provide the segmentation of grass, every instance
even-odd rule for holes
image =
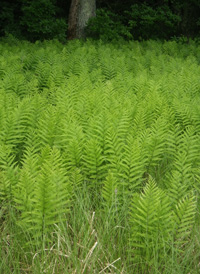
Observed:
[[[146,263],[141,261],[137,264],[132,262],[131,254],[127,251],[132,247],[126,243],[129,236],[129,225],[126,217],[128,208],[124,208],[116,218],[109,208],[104,213],[92,211],[93,209],[91,199],[86,191],[78,194],[77,194],[75,206],[67,218],[68,221],[62,222],[59,227],[56,225],[50,236],[49,243],[45,242],[45,246],[35,244],[28,233],[19,228],[15,222],[15,216],[5,216],[5,220],[1,225],[1,258],[0,268],[2,273],[164,273],[169,274],[174,273],[199,273],[200,263],[199,264],[200,254],[200,231],[198,221],[193,230],[190,242],[185,250],[183,254],[177,254],[176,248],[171,246],[172,252],[170,255],[166,252],[163,256],[162,261],[158,263],[157,252],[156,246],[151,268],[146,268]]]

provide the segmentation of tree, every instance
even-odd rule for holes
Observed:
[[[85,28],[87,24],[88,20],[96,15],[96,0],[72,0],[71,3],[69,14],[68,25],[68,38],[69,40],[77,38],[79,39],[85,37]]]

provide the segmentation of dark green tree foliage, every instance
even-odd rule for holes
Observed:
[[[67,27],[67,23],[66,12],[68,13],[68,6],[62,4],[63,1],[49,0],[32,0],[34,1],[26,0],[11,0],[7,1],[3,1],[1,4],[0,17],[0,35],[3,36],[7,34],[11,34],[18,38],[27,39],[31,41],[49,39],[56,38],[62,41],[66,38]]]
[[[145,39],[154,38],[169,39],[175,36],[179,36],[194,37],[200,34],[200,0],[194,0],[190,1],[184,0],[165,0],[133,1],[129,0],[121,1],[111,1],[99,0],[97,3],[97,8],[105,9],[97,14],[96,22],[95,20],[91,21],[89,25],[90,35],[105,37],[110,37],[110,40],[116,34],[122,36],[131,37],[132,35],[134,39]],[[106,11],[108,8],[109,12]]]
[[[173,10],[174,8],[175,13],[179,15],[181,19],[181,20],[178,25],[178,32],[188,37],[193,37],[196,35],[200,35],[200,1],[198,0],[189,0],[191,1],[184,0],[186,1],[178,0],[172,0]]]
[[[177,15],[170,9],[168,5],[153,7],[148,5],[145,3],[140,5],[136,4],[131,6],[131,10],[125,12],[129,18],[128,23],[130,27],[133,37],[137,39],[140,38],[146,39],[153,38],[157,38],[157,37],[166,39],[169,38],[177,33],[177,27],[182,18],[178,15]]]
[[[87,32],[88,36],[96,39],[100,38],[106,40],[120,39],[119,37],[127,39],[167,39],[184,36],[186,42],[190,37],[193,38],[200,36],[200,1],[198,0],[142,0],[96,0],[97,12],[97,18],[90,20]],[[60,40],[66,39],[68,17],[71,0],[10,0],[6,1],[1,1],[0,18],[0,36],[11,34],[18,38],[28,39],[32,41],[56,38]]]
[[[118,1],[114,2],[110,1],[108,2],[101,0],[99,5],[101,8],[97,13],[97,17],[89,22],[88,31],[88,35],[94,38],[103,38],[107,40],[112,40],[113,37],[118,38],[119,36],[127,38],[142,39],[169,39],[175,36],[180,36],[193,37],[200,34],[199,29],[200,22],[199,18],[200,12],[200,2],[196,0],[190,2],[186,1],[173,0],[171,1],[167,0],[159,1],[126,1],[123,4]]]
[[[12,0],[10,1],[1,1],[0,16],[0,36],[2,36],[6,34],[6,33],[10,33],[14,35],[19,37],[20,35],[20,29],[19,20],[18,20],[21,15],[21,4],[19,0],[17,1]]]
[[[93,38],[97,39],[110,40],[119,39],[120,37],[127,38],[132,38],[132,36],[130,32],[129,31],[129,27],[125,26],[123,22],[124,17],[106,9],[98,9],[96,15],[96,17],[90,19],[88,24],[87,31],[87,35]]]
[[[61,18],[56,18],[56,14],[57,10],[56,1],[48,0],[36,0],[34,1],[24,1],[22,8],[23,15],[20,23],[21,23],[24,32],[27,38],[31,40],[44,39],[60,38],[60,40],[64,39],[67,28],[66,22]]]

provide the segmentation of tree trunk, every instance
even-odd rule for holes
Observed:
[[[68,25],[68,38],[69,40],[77,38],[77,39],[84,38],[85,36],[85,28],[89,19],[95,16],[96,12],[96,0],[72,0],[69,14]]]

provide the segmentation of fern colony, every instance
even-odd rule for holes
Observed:
[[[31,44],[23,42],[5,40],[0,43],[0,178],[1,257],[0,266],[1,273],[187,273],[199,273],[200,243],[199,215],[200,167],[200,48],[194,44],[182,45],[171,42],[160,43],[151,41],[142,43],[135,42],[105,45],[101,43],[73,41],[65,45],[53,42]]]

